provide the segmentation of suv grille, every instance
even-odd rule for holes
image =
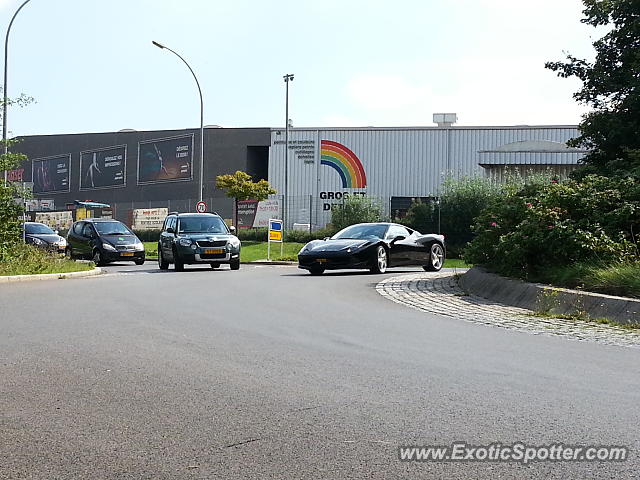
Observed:
[[[211,247],[223,247],[227,244],[226,240],[223,240],[219,241],[198,241],[196,242],[198,247],[204,247],[202,248]]]

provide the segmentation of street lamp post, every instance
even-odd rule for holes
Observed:
[[[14,14],[7,29],[5,41],[4,56],[4,74],[3,95],[4,93],[3,102],[3,112],[2,116],[3,130],[3,148],[4,154],[8,154],[7,135],[7,113],[8,95],[7,91],[8,75],[8,44],[11,27],[16,17],[20,11],[30,0],[26,0],[19,7]],[[6,184],[8,173],[6,169],[4,172],[4,181]]]
[[[198,194],[199,201],[203,201],[203,181],[204,159],[204,135],[203,112],[203,100],[201,88],[197,78],[193,70],[182,56],[170,48],[155,41],[152,41],[152,44],[161,49],[165,49],[176,55],[187,67],[193,76],[197,86],[200,99],[200,164],[199,187],[199,196]]]
[[[284,176],[283,212],[283,222],[284,228],[287,228],[288,212],[287,202],[288,198],[288,157],[289,147],[288,143],[289,125],[289,82],[294,81],[294,74],[287,74],[283,76],[283,78],[286,85],[286,108],[285,131],[285,153]]]

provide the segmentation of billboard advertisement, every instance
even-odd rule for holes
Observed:
[[[121,187],[125,186],[126,180],[126,145],[112,147],[80,152],[80,190],[87,190],[107,188]]]
[[[265,200],[260,202],[253,200],[237,201],[237,228],[241,229],[254,228],[266,228],[269,224],[269,219],[280,216],[280,204],[279,200]]]
[[[164,221],[168,214],[168,208],[150,208],[146,209],[135,209],[131,211],[131,228],[135,230],[158,230],[162,229]]]
[[[64,155],[35,159],[32,162],[32,180],[34,185],[33,192],[37,194],[41,193],[70,192],[70,174],[71,154]]]
[[[143,184],[172,181],[188,181],[192,179],[193,151],[193,134],[182,136],[139,142],[138,147],[138,175],[137,184]]]

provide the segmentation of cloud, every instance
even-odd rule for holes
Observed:
[[[579,88],[579,83],[574,80],[557,78],[555,74],[544,68],[544,59],[522,55],[514,58],[486,57],[472,57],[438,62],[401,69],[404,74],[360,74],[351,78],[346,85],[346,92],[352,109],[340,112],[340,117],[331,117],[336,121],[342,119],[341,125],[347,126],[352,125],[431,125],[431,114],[437,112],[458,112],[460,125],[566,124],[578,123],[585,109],[577,105],[572,98],[572,93]]]
[[[406,108],[421,102],[423,102],[431,96],[430,88],[426,85],[415,84],[405,77],[398,75],[390,75],[367,74],[354,77],[348,84],[347,88],[348,93],[352,100],[364,108],[372,108],[386,110],[394,110],[400,108]]]

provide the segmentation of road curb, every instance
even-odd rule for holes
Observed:
[[[469,293],[501,303],[537,311],[541,311],[558,314],[585,314],[592,318],[605,318],[619,323],[630,324],[640,323],[640,300],[631,298],[614,296],[556,287],[506,278],[489,272],[479,267],[474,267],[460,277],[460,285]]]
[[[76,278],[86,277],[98,275],[102,273],[102,269],[97,267],[92,270],[76,272],[28,275],[0,276],[0,283],[9,283],[30,281],[49,280]]]

